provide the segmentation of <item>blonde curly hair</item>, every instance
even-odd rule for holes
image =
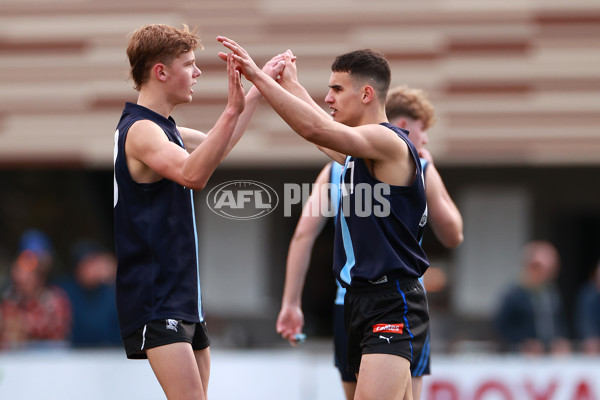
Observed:
[[[408,117],[417,120],[422,121],[423,125],[423,130],[427,130],[435,124],[436,120],[434,113],[434,108],[430,101],[427,99],[426,94],[423,90],[404,86],[399,86],[390,90],[387,97],[385,109],[388,119],[391,121],[399,117]]]

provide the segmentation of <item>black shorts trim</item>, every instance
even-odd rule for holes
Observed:
[[[191,344],[193,350],[203,350],[210,346],[210,340],[206,326],[206,322],[190,322],[174,319],[162,319],[149,322],[132,334],[123,339],[126,354],[128,359],[147,359],[146,350],[157,347],[173,343],[186,342]]]

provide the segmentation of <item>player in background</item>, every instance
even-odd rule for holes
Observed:
[[[409,138],[416,148],[422,161],[426,184],[427,205],[429,213],[428,222],[438,240],[447,248],[455,248],[463,242],[463,222],[461,214],[450,196],[439,173],[435,167],[433,158],[425,146],[429,141],[427,131],[435,124],[434,109],[422,89],[410,88],[403,85],[390,90],[386,102],[386,113],[390,123],[409,131]]]
[[[233,58],[227,56],[228,100],[224,111],[208,134],[177,125],[171,115],[177,105],[192,102],[193,87],[202,72],[196,66],[194,50],[200,45],[199,38],[184,25],[183,29],[162,25],[146,25],[132,33],[127,49],[131,77],[138,94],[137,104],[127,102],[115,133],[114,174],[115,191],[114,196],[115,240],[118,263],[116,282],[118,315],[121,333],[128,359],[147,358],[168,400],[206,399],[210,369],[209,339],[204,319],[198,269],[196,225],[194,209],[193,191],[203,189],[215,169],[241,137],[261,95],[253,88],[245,95]],[[284,65],[282,56],[276,56],[263,68],[268,76],[276,77]]]
[[[401,86],[390,90],[386,103],[386,113],[390,122],[409,131],[408,137],[415,146],[420,155],[425,177],[426,196],[429,210],[429,224],[444,247],[455,248],[463,241],[463,225],[460,213],[448,193],[439,174],[435,168],[430,154],[424,147],[428,142],[427,130],[435,124],[434,109],[422,90]],[[313,246],[331,213],[327,214],[322,211],[336,210],[339,197],[336,192],[340,182],[341,165],[333,162],[327,164],[318,176],[310,196],[304,207],[289,247],[286,269],[286,277],[282,305],[277,322],[277,331],[293,345],[297,344],[294,338],[302,331],[304,323],[301,301],[303,287],[309,266]],[[343,307],[345,290],[338,282],[333,314],[333,327],[335,364],[339,371],[347,400],[353,399],[356,387],[356,377],[346,371],[346,346]],[[422,376],[430,373],[429,354],[425,365],[413,374],[412,390],[414,399],[419,399],[422,386]]]

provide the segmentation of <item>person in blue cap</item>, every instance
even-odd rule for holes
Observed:
[[[65,345],[71,326],[71,306],[68,298],[62,289],[48,284],[48,275],[52,267],[53,253],[51,242],[45,233],[36,229],[26,231],[22,236],[19,245],[19,252],[11,266],[10,283],[0,296],[0,348],[7,349],[14,349],[38,347],[61,347]]]

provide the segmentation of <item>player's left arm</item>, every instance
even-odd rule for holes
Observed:
[[[248,126],[252,116],[257,108],[261,96],[259,91],[255,87],[251,88],[246,96],[246,106],[239,118],[223,158],[225,158],[237,143],[238,143]],[[177,127],[187,150],[190,154],[196,148],[210,135],[212,130],[206,133],[194,129],[183,127]]]
[[[428,206],[428,222],[437,238],[445,247],[454,248],[461,244],[463,240],[463,220],[460,212],[450,196],[439,173],[435,167],[430,156],[429,163],[425,172],[426,197]]]
[[[224,159],[239,141],[246,130],[257,108],[262,96],[255,86],[252,86],[245,97],[245,108],[239,118],[223,158]],[[190,153],[206,139],[210,135],[212,130],[206,133],[194,129],[183,127],[178,127],[187,151]],[[278,54],[266,63],[262,71],[275,80],[285,65],[283,54]]]
[[[301,333],[304,323],[301,301],[304,285],[310,262],[313,246],[317,238],[323,229],[327,220],[323,210],[325,196],[330,203],[329,196],[323,194],[327,189],[326,184],[330,182],[331,162],[323,168],[316,181],[312,191],[304,207],[290,243],[287,257],[285,278],[281,309],[277,318],[276,327],[277,331],[294,346],[298,343],[294,338],[296,334]]]

